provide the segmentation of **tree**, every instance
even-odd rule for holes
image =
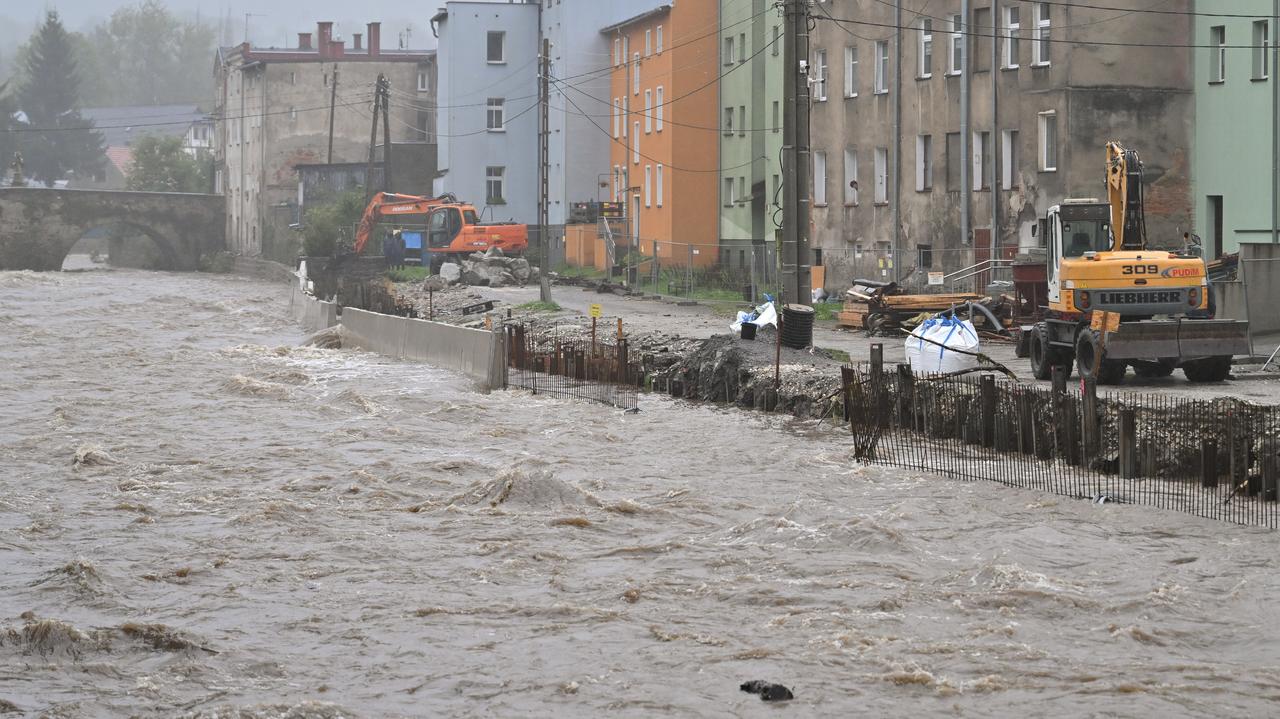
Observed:
[[[182,22],[157,0],[145,0],[136,5],[119,8],[92,32],[84,48],[98,72],[89,90],[95,97],[94,102],[107,105],[141,105],[199,103],[210,100],[213,93],[213,78],[209,68],[215,44],[215,30],[211,24]]]
[[[8,90],[8,82],[0,83],[0,178],[7,177],[9,166],[18,147],[16,129],[17,124],[14,118],[17,108],[13,96]]]
[[[177,192],[206,192],[208,188],[207,164],[190,155],[183,149],[181,138],[146,135],[133,145],[133,158],[127,181],[127,189],[138,191]]]
[[[304,250],[306,255],[320,257],[334,256],[340,246],[350,244],[354,239],[352,235],[353,229],[359,222],[365,208],[365,197],[363,191],[351,191],[342,194],[327,204],[310,207],[306,210],[304,231]]]
[[[48,185],[65,176],[68,171],[90,176],[100,171],[105,160],[102,136],[79,113],[79,77],[73,42],[55,11],[49,11],[44,23],[30,40],[25,59],[23,84],[19,87],[17,96],[19,108],[26,116],[29,127],[22,133],[21,146],[29,176]]]

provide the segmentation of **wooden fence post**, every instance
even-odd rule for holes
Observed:
[[[1133,408],[1125,407],[1120,410],[1119,443],[1119,473],[1122,478],[1134,478],[1136,474],[1136,413]]]
[[[1202,486],[1207,487],[1217,487],[1217,443],[1213,440],[1203,440],[1201,448],[1200,465],[1200,470]]]
[[[993,448],[995,444],[996,389],[994,375],[988,374],[982,374],[980,384],[981,416],[981,443],[983,447]]]

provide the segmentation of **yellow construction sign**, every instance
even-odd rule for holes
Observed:
[[[602,304],[591,304],[589,307],[589,316],[593,318],[598,318],[602,317]]]

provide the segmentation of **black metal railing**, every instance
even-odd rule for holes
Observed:
[[[594,401],[625,409],[635,409],[638,405],[638,392],[643,383],[643,367],[631,358],[626,337],[610,339],[598,338],[589,339],[559,334],[553,328],[542,331],[530,324],[509,324],[505,327],[507,354],[506,386],[529,389],[535,394]]]

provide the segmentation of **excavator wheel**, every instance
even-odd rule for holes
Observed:
[[[1037,325],[1030,334],[1029,343],[1029,354],[1033,376],[1039,380],[1048,380],[1052,375],[1053,359],[1053,351],[1048,343],[1047,334],[1042,325]]]
[[[1122,383],[1127,367],[1123,361],[1106,359],[1101,340],[1097,333],[1091,329],[1085,328],[1078,333],[1076,341],[1076,365],[1082,379],[1093,379],[1098,385],[1112,385]]]
[[[1183,365],[1183,371],[1188,381],[1196,383],[1219,382],[1229,378],[1232,363],[1232,359],[1228,356],[1218,356],[1188,362]]]

